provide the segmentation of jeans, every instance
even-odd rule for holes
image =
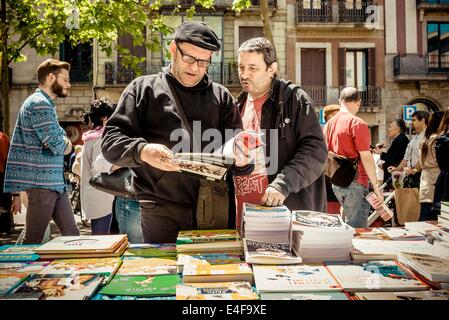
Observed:
[[[338,200],[343,208],[343,213],[346,223],[354,228],[362,228],[367,227],[370,208],[369,202],[364,198],[368,193],[368,189],[362,185],[353,181],[350,186],[346,188],[336,186],[332,185],[333,190]]]
[[[185,205],[181,205],[176,203],[157,203],[153,201],[140,201],[142,232],[144,243],[172,243],[176,242],[177,237],[179,230],[190,230],[195,228],[196,223],[193,216],[196,210]]]
[[[420,213],[419,221],[434,221],[438,220],[438,216],[436,212],[432,210],[433,203],[420,203],[421,206]]]
[[[143,243],[142,236],[141,221],[140,206],[138,201],[132,200],[127,198],[116,196],[115,199],[115,214],[120,234],[127,234],[130,243]]]
[[[28,206],[26,215],[25,234],[23,242],[25,244],[40,244],[43,240],[46,229],[49,225],[50,219],[53,219],[63,236],[79,236],[79,231],[74,216],[67,192],[60,193],[55,191],[44,189],[32,189],[27,191],[28,199]]]
[[[112,213],[109,214],[103,217],[95,219],[91,219],[91,234],[94,235],[109,235],[110,228],[112,219]]]

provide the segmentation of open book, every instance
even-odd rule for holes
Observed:
[[[218,152],[212,153],[176,153],[174,156],[174,161],[178,163],[181,169],[181,172],[198,177],[213,181],[218,180],[223,180],[229,168],[234,164],[236,157],[235,149],[237,149],[244,154],[249,154],[249,151],[263,145],[260,135],[254,132],[250,132],[242,131],[223,145]]]

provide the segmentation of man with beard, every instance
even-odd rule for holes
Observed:
[[[47,59],[38,66],[37,73],[39,88],[25,100],[20,110],[14,131],[6,165],[4,191],[11,193],[13,197],[19,197],[19,191],[26,191],[29,200],[26,217],[24,244],[36,244],[41,242],[50,219],[53,219],[60,230],[63,236],[75,236],[79,235],[65,185],[63,173],[63,156],[71,151],[71,143],[65,135],[65,131],[59,124],[55,105],[53,100],[58,97],[66,97],[70,84],[69,75],[70,67],[69,63],[51,59]]]

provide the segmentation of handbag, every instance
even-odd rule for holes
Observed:
[[[345,188],[349,186],[353,182],[356,177],[357,171],[357,166],[360,159],[352,160],[347,158],[343,156],[337,154],[329,150],[324,172],[327,180],[334,185]]]
[[[399,188],[394,190],[394,193],[396,216],[398,224],[402,225],[406,222],[414,222],[419,220],[420,214],[419,192],[419,188]]]
[[[214,229],[224,229],[228,227],[229,209],[229,188],[225,180],[211,181],[200,178],[200,185],[198,193],[196,212],[196,218],[197,228],[209,230]],[[190,142],[195,145],[196,141],[192,128],[183,110],[176,94],[163,72],[162,75],[162,80],[166,87],[168,93],[181,119],[182,126],[187,130],[191,137]]]
[[[89,180],[89,184],[96,189],[113,195],[136,200],[137,199],[134,191],[133,184],[133,174],[130,168],[121,168],[116,170],[109,174],[104,172],[98,174],[93,176]]]

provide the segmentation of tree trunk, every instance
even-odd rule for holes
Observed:
[[[276,59],[277,61],[277,57],[276,50],[273,38],[271,26],[270,22],[270,18],[268,6],[268,1],[270,0],[260,0],[261,20],[262,18],[263,26],[263,30],[265,37],[266,38],[270,41],[275,49]]]

